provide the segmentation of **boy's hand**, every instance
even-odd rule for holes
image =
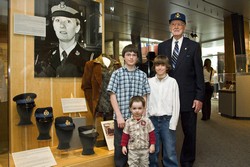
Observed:
[[[117,120],[118,128],[124,128],[125,126],[125,121],[123,117],[121,116],[117,116]]]
[[[127,150],[126,146],[122,146],[122,152],[125,156],[127,154]]]
[[[155,151],[155,145],[153,144],[151,144],[149,148],[149,153],[154,153]]]

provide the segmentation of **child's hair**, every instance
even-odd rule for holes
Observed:
[[[166,67],[166,72],[168,73],[171,68],[171,65],[169,63],[169,58],[168,60],[167,56],[163,55],[158,55],[154,60],[152,69],[156,70],[155,69],[155,66],[161,65],[165,65]]]
[[[129,106],[130,107],[132,107],[132,104],[135,102],[142,102],[143,107],[145,107],[145,99],[141,96],[134,96],[130,99]]]
[[[135,45],[131,44],[130,44],[126,46],[125,46],[122,52],[122,57],[124,57],[126,52],[133,52],[137,54],[137,58],[138,57],[138,53],[139,53],[138,49]]]

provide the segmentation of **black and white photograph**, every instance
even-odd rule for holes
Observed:
[[[46,37],[35,37],[34,70],[35,77],[82,77],[84,71],[84,67],[86,62],[94,59],[100,55],[102,51],[102,17],[101,4],[91,0],[35,0],[35,16],[46,17]]]

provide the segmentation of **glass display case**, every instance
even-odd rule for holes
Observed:
[[[222,116],[235,117],[236,117],[236,78],[236,74],[234,73],[220,73],[222,74],[218,74],[219,92],[219,112],[220,112]]]
[[[236,91],[236,74],[234,73],[221,73],[219,74],[218,75],[218,80],[219,86],[219,90],[226,91]]]

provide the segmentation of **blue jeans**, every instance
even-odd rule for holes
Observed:
[[[163,153],[162,162],[164,167],[178,167],[178,163],[176,151],[176,131],[172,130],[169,129],[169,124],[171,117],[172,116],[151,116],[150,118],[155,128],[156,143],[155,148],[155,153],[151,154],[150,154],[149,158],[150,162],[150,167],[158,167],[159,165],[159,163],[158,158],[159,160],[160,145],[162,142],[162,149]]]
[[[115,119],[114,121],[114,157],[115,167],[125,167],[127,164],[128,156],[123,154],[122,151],[121,141],[123,129],[119,128],[118,127],[117,121]]]

